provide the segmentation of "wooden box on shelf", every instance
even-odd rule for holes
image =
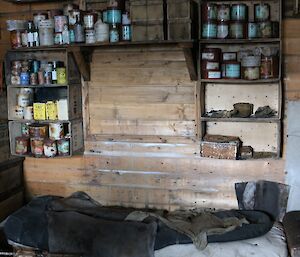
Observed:
[[[64,156],[57,155],[53,158],[58,157],[58,158],[63,157],[69,157],[77,153],[83,153],[83,125],[81,119],[78,119],[70,121],[62,121],[58,123],[63,123],[64,130],[64,134],[69,140],[69,154],[63,155]],[[22,124],[26,125],[35,124],[43,124],[48,125],[51,123],[57,123],[55,122],[49,122],[45,121],[41,122],[34,122],[30,123],[23,121],[9,121],[9,130],[11,154],[15,156],[29,157],[34,156],[30,151],[30,146],[28,148],[29,150],[27,154],[20,154],[16,153],[16,138],[25,136],[22,133]],[[46,157],[44,155],[40,157]],[[29,141],[29,146],[30,144],[30,138]],[[24,134],[24,128],[23,131]]]

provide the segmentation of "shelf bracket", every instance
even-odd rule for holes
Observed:
[[[179,45],[183,50],[186,62],[187,67],[189,72],[190,78],[193,81],[197,81],[198,77],[197,72],[197,67],[196,52],[194,49],[194,47],[189,44],[179,44]]]
[[[83,77],[84,81],[90,81],[91,74],[90,73],[90,62],[89,58],[90,54],[89,53],[87,54],[84,52],[82,50],[79,46],[70,46],[72,47],[68,47],[68,49],[73,55],[75,59],[77,65],[80,72]]]

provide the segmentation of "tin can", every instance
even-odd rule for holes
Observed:
[[[217,27],[217,38],[221,39],[225,39],[228,38],[229,34],[229,22],[225,21],[219,21]]]
[[[18,30],[14,30],[10,32],[10,39],[12,48],[18,48],[22,47],[21,32]]]
[[[15,153],[19,155],[25,155],[29,153],[29,138],[27,137],[16,137],[15,140]]]
[[[223,52],[222,55],[222,62],[231,61],[236,61],[237,59],[237,53],[235,52]]]
[[[259,27],[259,36],[263,38],[271,38],[272,36],[272,25],[271,21],[264,21],[266,22],[262,22],[258,23]]]
[[[116,8],[108,8],[107,11],[107,23],[112,24],[119,24],[123,21],[122,20],[121,10]]]
[[[49,17],[48,16],[47,13],[36,13],[34,14],[33,15],[33,20],[35,27],[37,27],[38,28],[40,21],[45,20]]]
[[[67,16],[54,16],[55,33],[61,32],[59,33],[63,32],[65,24],[66,25],[68,25],[68,20]]]
[[[18,76],[13,76],[12,74],[11,79],[11,84],[14,85],[20,85],[21,81],[20,83],[20,76],[16,75]]]
[[[262,79],[266,79],[277,78],[279,71],[278,73],[279,66],[278,57],[272,56],[269,57],[267,56],[263,57],[262,56],[261,63],[260,72],[260,76]]]
[[[30,99],[30,95],[28,94],[18,94],[17,97],[17,101],[18,105],[22,107],[26,107],[30,105],[31,104]]]
[[[219,62],[215,62],[204,60],[202,60],[201,63],[201,67],[203,71],[207,70],[211,70],[215,71],[220,70],[220,64]]]
[[[67,84],[67,80],[66,69],[65,67],[60,67],[56,69],[57,73],[57,84],[63,85]]]
[[[240,79],[241,75],[241,66],[240,62],[234,61],[229,61],[225,63],[224,62],[225,68],[225,72],[224,77],[228,79]]]
[[[20,84],[23,85],[29,85],[30,80],[29,75],[29,73],[27,72],[21,72],[20,77]]]
[[[210,39],[218,37],[217,36],[217,23],[212,21],[211,21],[207,23],[203,23],[202,28],[202,38],[206,39]]]
[[[30,124],[26,123],[21,123],[21,133],[22,137],[27,137],[28,139],[29,135],[29,126],[28,125]]]
[[[37,73],[39,71],[40,65],[40,61],[36,60],[33,60],[32,65],[32,71],[33,73]]]
[[[131,41],[131,25],[122,25],[122,41]]]
[[[37,73],[31,73],[30,76],[30,85],[37,85],[38,83],[38,77]]]
[[[40,21],[39,26],[39,33],[40,45],[43,46],[47,46],[54,45],[54,21],[51,19],[47,19],[49,20],[44,20]]]
[[[95,32],[94,29],[87,29],[85,32],[85,42],[88,44],[92,44],[96,42]]]
[[[22,47],[28,47],[28,36],[27,31],[22,31],[21,34],[21,41]]]
[[[212,3],[203,3],[201,7],[202,11],[202,21],[205,22],[212,21],[217,19],[218,11],[218,6],[216,4]]]
[[[61,32],[56,32],[54,35],[54,44],[57,45],[62,45],[63,43],[63,37]]]
[[[258,34],[258,27],[257,23],[253,22],[249,22],[248,25],[248,38],[257,38]]]
[[[29,127],[29,136],[35,138],[33,137],[43,138],[47,138],[48,136],[48,125],[40,124],[30,124]]]
[[[234,21],[246,21],[248,18],[248,6],[245,4],[233,4],[231,8],[231,19]]]
[[[46,120],[46,107],[45,103],[33,103],[34,115],[34,119],[37,120]]]
[[[24,119],[27,120],[33,120],[33,106],[28,106],[24,108]]]
[[[89,13],[85,14],[83,18],[84,22],[84,28],[90,30],[90,29],[94,29],[94,26],[97,20],[97,16],[96,13]]]
[[[14,114],[14,118],[17,119],[24,119],[24,107],[19,106],[15,106],[13,110]]]
[[[211,61],[220,62],[221,49],[219,48],[206,48],[204,49],[203,50],[201,56],[202,60],[206,60]]]
[[[45,84],[44,73],[43,71],[39,71],[38,74],[38,81],[39,85],[41,85]]]
[[[232,21],[230,25],[230,30],[229,32],[230,38],[235,39],[241,39],[245,38],[246,31],[245,27],[245,23],[244,22]]]
[[[44,146],[43,148],[44,142],[44,138],[31,138],[30,141],[31,149],[31,153],[32,153],[34,157],[42,157],[44,154]]]
[[[20,94],[27,94],[31,96],[32,96],[34,92],[33,88],[29,88],[23,87],[25,88],[20,88]]]
[[[44,139],[44,155],[49,158],[54,157],[57,155],[57,146],[56,141],[50,139],[46,139],[45,141]]]
[[[46,118],[49,120],[56,120],[58,119],[57,104],[57,103],[52,101],[48,101],[46,104]]]
[[[254,8],[255,12],[254,10],[255,21],[268,21],[270,18],[270,5],[266,3],[258,3],[260,4],[255,4]]]
[[[63,138],[64,136],[64,128],[63,123],[50,123],[49,126],[49,138],[54,140],[58,140]]]
[[[52,72],[46,71],[44,73],[45,84],[49,85],[52,84]]]
[[[110,42],[113,43],[119,42],[120,38],[119,35],[119,31],[116,25],[117,24],[113,24],[109,34],[110,34]]]
[[[218,21],[229,21],[230,19],[230,5],[226,4],[220,4],[222,5],[218,5],[218,10],[217,17]]]
[[[58,155],[61,156],[66,156],[70,155],[70,143],[69,139],[65,138],[61,139],[57,141]]]
[[[107,10],[104,10],[102,13],[103,23],[108,23],[107,16]]]
[[[81,21],[81,11],[78,9],[72,9],[74,10],[70,10],[68,15],[69,25],[73,26],[76,22],[77,20],[80,21]]]
[[[202,78],[205,79],[221,79],[221,71],[202,71]]]
[[[241,71],[242,69],[241,75],[242,73],[242,78],[248,80],[256,80],[260,78],[260,70],[261,60],[260,56],[247,56],[242,59],[241,67],[242,66]]]

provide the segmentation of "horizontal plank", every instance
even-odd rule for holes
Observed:
[[[283,35],[284,39],[288,40],[291,38],[300,38],[300,23],[299,19],[295,19],[289,18],[290,19],[285,19],[283,22]]]
[[[186,136],[188,137],[195,136],[196,130],[194,121],[142,121],[138,120],[134,121],[125,120],[127,121],[110,120],[106,120],[90,119],[89,135],[95,135],[93,134],[102,135],[129,135],[142,136],[140,135],[151,136],[155,135],[164,136]]]
[[[157,121],[161,120],[162,121],[190,121],[195,120],[195,113],[194,115],[195,108],[194,104],[154,104],[114,104],[102,104],[95,102],[89,102],[90,120],[113,120],[122,121],[131,120],[139,122],[140,121],[151,121],[149,120]]]

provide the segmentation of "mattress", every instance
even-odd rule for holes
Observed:
[[[166,247],[160,250],[155,251],[155,257],[251,257],[255,256],[262,257],[288,257],[288,251],[286,241],[286,239],[282,225],[279,223],[275,223],[271,230],[263,236],[252,239],[223,243],[210,243],[203,251],[199,251],[193,244],[179,245],[175,245]]]

